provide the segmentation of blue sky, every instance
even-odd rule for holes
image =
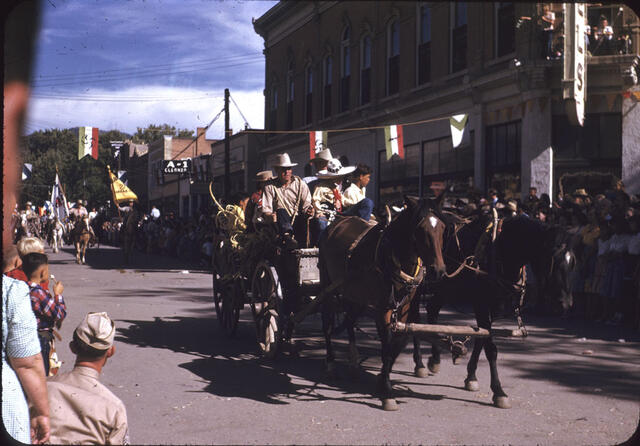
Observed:
[[[29,133],[37,129],[91,126],[106,130],[115,129],[133,133],[137,127],[166,123],[189,129],[207,125],[223,106],[224,87],[229,88],[232,96],[252,128],[262,128],[264,121],[264,72],[263,39],[253,31],[252,17],[258,18],[274,5],[276,1],[195,0],[42,0],[42,17],[32,81],[32,94],[25,132]],[[231,103],[231,125],[235,130],[244,127],[244,120]],[[206,134],[211,138],[220,138],[223,134],[222,116]]]

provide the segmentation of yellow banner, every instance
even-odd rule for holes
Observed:
[[[108,171],[111,181],[111,187],[113,195],[114,201],[117,205],[123,202],[127,202],[131,200],[138,201],[137,195],[130,189],[121,181],[117,179],[116,175],[111,172],[109,167]]]

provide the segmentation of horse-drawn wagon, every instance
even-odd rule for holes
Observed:
[[[353,330],[358,317],[366,313],[374,319],[381,343],[382,367],[377,389],[385,410],[397,410],[389,377],[393,364],[410,336],[427,338],[434,346],[434,355],[429,361],[429,368],[434,374],[439,363],[439,347],[444,346],[459,354],[461,341],[454,342],[454,337],[476,338],[465,387],[469,390],[478,390],[475,369],[480,351],[484,347],[490,357],[494,403],[497,407],[509,407],[509,401],[494,373],[497,350],[491,339],[498,336],[523,337],[527,334],[517,313],[518,329],[492,329],[491,306],[498,294],[510,297],[513,293],[504,294],[501,289],[517,291],[522,306],[522,287],[513,287],[518,278],[498,282],[466,264],[468,242],[457,240],[457,230],[449,231],[450,223],[440,209],[440,200],[407,199],[407,208],[387,225],[372,225],[356,217],[347,217],[331,225],[320,248],[286,249],[286,245],[271,229],[248,235],[241,231],[232,234],[222,232],[215,237],[212,263],[214,304],[220,325],[229,336],[235,334],[241,309],[246,305],[250,306],[256,329],[258,345],[265,357],[277,354],[283,340],[289,340],[294,326],[310,314],[322,309],[323,325],[327,351],[327,367],[330,372],[335,359],[330,337],[337,332],[336,325],[327,319],[342,313],[341,328],[346,328],[349,338],[349,359],[352,366],[359,363]],[[419,299],[414,299],[424,276],[431,281],[439,276],[455,276],[446,271],[467,271],[454,281],[445,278],[436,282],[458,284],[473,295],[478,327],[457,327],[437,324],[437,314],[443,302],[436,302],[437,307],[424,325],[419,322]],[[502,237],[509,241],[509,253],[516,253],[520,256],[507,264],[517,273],[533,257],[520,248],[522,240],[537,240],[536,245],[543,246],[543,231],[528,239],[511,240],[524,226],[530,232],[529,223],[517,220],[503,228]],[[426,375],[420,356],[414,352],[417,377]],[[442,297],[451,293],[442,289]],[[539,250],[534,253],[539,256],[545,254]]]

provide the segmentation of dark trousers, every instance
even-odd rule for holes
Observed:
[[[49,362],[50,348],[50,337],[44,336],[39,332],[38,335],[41,347],[41,352],[44,364],[45,377],[49,375],[49,370],[50,366]]]
[[[364,199],[352,206],[342,213],[342,215],[349,216],[357,216],[367,221],[369,221],[373,210],[374,204],[372,200],[368,198],[364,198]]]

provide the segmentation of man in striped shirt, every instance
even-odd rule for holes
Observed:
[[[61,282],[57,282],[53,287],[52,294],[47,293],[40,284],[49,278],[48,260],[46,255],[41,253],[31,253],[24,256],[22,268],[28,279],[32,308],[36,317],[38,330],[38,336],[40,341],[45,370],[45,376],[49,375],[49,363],[50,343],[53,338],[53,330],[54,326],[59,327],[66,316],[66,306],[62,294],[64,288]]]

